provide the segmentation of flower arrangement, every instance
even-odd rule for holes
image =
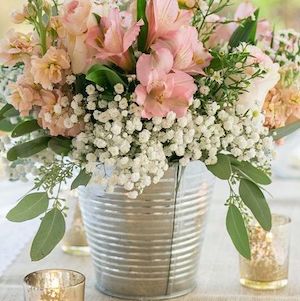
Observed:
[[[226,202],[228,208],[227,229],[238,251],[246,258],[250,258],[250,251],[247,224],[253,214],[264,229],[271,230],[271,214],[261,186],[270,184],[270,164],[273,154],[273,138],[266,123],[263,107],[267,96],[280,80],[280,64],[275,62],[274,52],[267,52],[256,46],[256,28],[260,40],[269,40],[270,32],[266,31],[266,21],[258,21],[258,11],[239,8],[234,20],[225,19],[216,15],[229,4],[229,0],[214,1],[138,0],[130,4],[123,1],[66,0],[62,5],[56,1],[29,0],[22,10],[13,14],[14,23],[26,22],[32,24],[34,31],[26,34],[10,30],[0,44],[0,62],[4,65],[2,72],[10,73],[13,67],[20,76],[12,79],[5,97],[7,102],[0,111],[1,123],[5,122],[6,127],[0,127],[11,134],[3,139],[0,147],[8,168],[13,168],[25,179],[29,173],[35,177],[35,186],[7,216],[10,221],[19,222],[42,216],[41,225],[33,242],[31,252],[31,260],[38,260],[48,255],[64,235],[67,208],[59,193],[62,185],[78,170],[78,175],[72,183],[72,190],[93,181],[106,186],[108,191],[112,191],[116,185],[124,187],[133,200],[147,187],[160,181],[171,164],[186,166],[191,160],[202,160],[213,174],[229,183],[230,195]]]

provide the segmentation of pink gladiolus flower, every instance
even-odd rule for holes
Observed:
[[[117,9],[112,9],[107,17],[102,17],[99,25],[89,28],[87,40],[87,44],[91,47],[96,50],[96,58],[102,61],[107,61],[113,63],[126,71],[132,71],[133,67],[133,63],[129,49],[135,41],[140,31],[140,27],[143,25],[143,21],[141,20],[133,25],[132,27],[127,29],[122,26],[122,19],[120,13]]]
[[[173,65],[173,57],[170,51],[166,49],[159,49],[151,55],[142,54],[137,64],[137,77],[141,84],[137,86],[135,91],[137,98],[137,103],[143,108],[142,113],[142,117],[149,119],[156,116],[164,117],[171,111],[176,113],[177,117],[184,117],[188,108],[191,104],[193,96],[197,89],[193,78],[189,75],[180,71],[171,72]]]
[[[187,26],[185,27],[181,27],[178,31],[171,33],[164,39],[159,39],[155,45],[151,47],[155,49],[160,48],[166,48],[170,50],[174,57],[174,63],[173,70],[177,70],[185,72],[191,75],[204,74],[203,68],[207,67],[210,62],[212,57],[204,47],[202,43],[203,42],[199,42],[197,29],[191,26]]]
[[[53,89],[53,84],[57,84],[61,82],[63,78],[64,71],[70,69],[70,60],[68,55],[64,49],[58,49],[54,47],[50,47],[47,52],[42,58],[36,57],[32,58],[32,66],[31,71],[34,78],[34,83],[41,84],[44,89],[49,89],[49,90]]]
[[[157,39],[162,38],[169,34],[179,29],[183,25],[189,25],[193,12],[189,10],[179,10],[178,0],[149,0],[146,11],[147,21],[148,19],[149,30],[147,42],[149,48]]]

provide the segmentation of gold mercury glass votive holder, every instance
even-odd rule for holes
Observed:
[[[240,256],[240,282],[243,286],[260,290],[270,290],[279,289],[285,287],[288,283],[289,256],[290,238],[290,229],[291,219],[286,216],[274,214],[272,217],[272,223],[273,223],[271,232],[267,232],[261,228],[258,224],[250,225],[249,234],[251,250],[251,260],[248,260]]]
[[[84,301],[85,289],[85,276],[79,272],[67,270],[43,270],[34,272],[28,275],[24,279],[24,287],[25,301]]]

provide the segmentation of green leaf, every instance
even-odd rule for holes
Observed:
[[[230,46],[234,48],[238,46],[243,42],[249,43],[254,45],[256,42],[256,36],[257,26],[258,22],[259,10],[256,10],[254,14],[255,18],[255,20],[253,20],[252,16],[249,17],[245,20],[242,23],[235,31],[231,37],[229,43]]]
[[[248,234],[242,215],[237,207],[233,205],[229,205],[228,211],[226,219],[226,224],[227,230],[231,238],[233,243],[237,250],[241,255],[247,259],[251,260],[251,255],[250,244]]]
[[[72,140],[67,138],[61,137],[53,137],[49,142],[48,146],[57,154],[59,155],[66,156],[70,153],[72,144]]]
[[[0,113],[0,120],[4,118],[4,114],[8,111],[14,107],[12,105],[7,103],[8,104],[6,104],[1,108]]]
[[[146,11],[147,1],[145,0],[137,0],[137,20],[143,20],[144,24],[141,28],[140,33],[138,39],[138,50],[142,52],[145,52],[147,47],[148,29],[148,23],[146,15]]]
[[[19,158],[27,158],[40,152],[44,150],[48,147],[48,142],[52,138],[44,136],[46,137],[41,137],[25,143],[21,144],[19,144],[10,149],[7,154],[7,159],[10,161],[14,161],[18,159]]]
[[[22,222],[33,219],[37,217],[43,213],[47,211],[49,204],[49,200],[48,196],[46,192],[36,192],[38,193],[33,193],[26,196],[7,214],[7,219],[13,222]]]
[[[8,116],[8,118],[13,117],[19,116],[20,115],[19,111],[18,111],[13,107],[11,108],[4,113],[3,112],[3,116],[7,118]]]
[[[221,154],[220,154],[216,157],[218,157],[218,160],[216,164],[207,166],[208,170],[214,174],[217,177],[223,180],[227,180],[230,179],[232,172],[231,166],[230,159],[227,155]]]
[[[20,137],[24,135],[28,134],[41,129],[41,128],[36,120],[26,120],[28,121],[24,121],[18,124],[13,131],[11,136],[14,138]]]
[[[270,232],[272,225],[272,218],[269,206],[264,195],[260,189],[256,184],[249,180],[245,179],[241,179],[239,189],[239,193],[244,203],[251,211],[263,229]]]
[[[91,69],[90,69],[87,74],[86,79],[99,85],[103,87],[109,87],[113,88],[116,84],[120,83],[125,86],[126,86],[125,82],[123,80],[118,74],[118,73],[106,66],[98,64],[92,66]]]
[[[293,123],[292,123],[288,125],[271,131],[270,133],[275,141],[279,140],[293,133],[299,129],[300,129],[300,121],[298,121]]]
[[[16,125],[11,123],[8,119],[2,119],[0,122],[0,131],[7,132],[12,132]]]
[[[41,224],[37,233],[33,241],[31,249],[30,254],[32,261],[38,261],[44,258],[54,249],[64,236],[65,230],[65,221],[64,216],[60,210],[56,208],[54,208],[48,212],[42,220]]]
[[[263,171],[253,166],[250,162],[242,161],[237,164],[234,162],[232,162],[233,169],[238,172],[240,176],[247,178],[256,183],[263,185],[268,185],[272,183],[272,181],[270,177]]]
[[[92,174],[89,173],[88,174],[84,168],[83,171],[82,169],[77,177],[76,177],[71,186],[72,191],[80,186],[87,186],[90,181],[92,177]]]

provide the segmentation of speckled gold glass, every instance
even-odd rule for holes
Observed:
[[[249,236],[250,236],[251,252],[251,259],[250,261],[240,256],[240,281],[242,285],[251,288],[261,290],[269,290],[278,289],[286,286],[288,282],[289,256],[290,234],[290,227],[291,221],[288,217],[281,215],[272,215],[273,225],[271,232],[264,231],[260,226],[256,224],[250,227]]]
[[[84,301],[85,287],[85,277],[80,273],[74,271],[64,270],[44,270],[31,273],[24,278],[24,285],[25,301]]]

